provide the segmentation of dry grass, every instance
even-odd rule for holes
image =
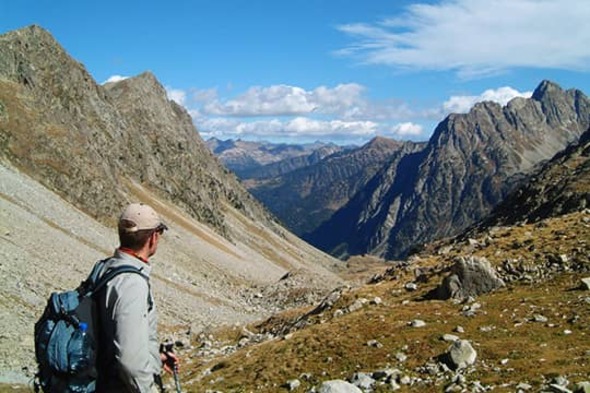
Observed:
[[[467,317],[461,312],[464,305],[447,301],[421,300],[421,296],[438,284],[442,275],[437,272],[449,265],[455,256],[470,254],[484,256],[497,266],[508,258],[525,261],[534,265],[546,263],[548,255],[575,255],[588,267],[590,231],[583,214],[578,213],[534,225],[495,229],[490,245],[474,249],[467,245],[456,246],[444,255],[422,256],[408,269],[397,272],[397,279],[363,287],[346,292],[331,310],[312,318],[313,324],[288,336],[244,348],[231,355],[210,360],[194,358],[194,365],[185,370],[182,377],[187,391],[203,392],[209,389],[227,392],[268,392],[287,391],[282,385],[290,379],[300,378],[302,386],[297,391],[304,391],[324,380],[349,378],[357,371],[371,372],[388,367],[400,368],[406,375],[425,378],[418,369],[446,351],[449,343],[440,340],[443,334],[452,333],[471,341],[478,353],[477,365],[467,377],[469,381],[480,381],[485,385],[494,385],[497,391],[514,391],[517,383],[528,382],[536,388],[556,375],[567,375],[572,382],[590,379],[590,307],[587,301],[590,294],[577,289],[583,274],[572,272],[560,273],[534,284],[523,282],[509,284],[506,288],[476,299],[482,306],[475,316]],[[426,266],[438,267],[427,282],[421,284],[418,292],[408,292],[403,289],[404,284],[414,279],[413,268]],[[338,317],[333,316],[334,310],[344,308],[358,298],[372,299],[379,296],[384,303],[367,305],[360,310]],[[307,310],[290,311],[258,326],[259,330],[286,323]],[[404,387],[404,391],[428,392],[443,391],[446,380],[433,384]],[[236,344],[240,334],[226,332],[220,336],[225,344]],[[414,328],[407,323],[415,319],[425,320],[426,327]],[[353,265],[353,273],[373,273],[374,266],[364,269]],[[398,352],[403,352],[409,356],[405,363],[399,363],[394,356]],[[549,319],[544,323],[531,320],[536,313]],[[465,334],[453,333],[455,326],[464,326]],[[369,340],[377,340],[383,347],[367,346]],[[312,375],[309,380],[301,379],[302,374]]]

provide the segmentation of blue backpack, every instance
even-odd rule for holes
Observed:
[[[97,375],[96,360],[97,340],[99,325],[94,297],[112,278],[123,273],[135,273],[140,274],[141,269],[128,265],[121,266],[109,269],[102,274],[106,259],[97,263],[88,277],[78,288],[74,290],[51,294],[42,316],[35,324],[35,353],[38,366],[35,383],[35,392],[41,390],[46,393],[89,393],[94,392]]]

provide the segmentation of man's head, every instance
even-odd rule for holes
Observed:
[[[140,203],[133,203],[126,207],[119,218],[118,229],[121,246],[137,251],[147,248],[147,252],[149,257],[154,254],[156,250],[159,237],[167,227],[153,208],[146,204]]]

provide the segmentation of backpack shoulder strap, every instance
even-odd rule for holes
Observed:
[[[138,274],[142,277],[147,281],[149,286],[149,278],[142,274],[141,275],[142,269],[129,265],[122,265],[108,270],[97,280],[99,281],[94,281],[94,287],[91,291],[92,293],[96,293],[100,291],[109,281],[115,277],[120,274],[127,273],[133,273]],[[94,272],[94,270],[91,274],[91,277]]]
[[[108,269],[103,274],[105,262],[110,259],[106,259],[98,262],[93,269],[88,278],[82,285],[83,289],[83,296],[89,296],[93,297],[100,292],[101,289],[113,278],[120,274],[127,273],[134,273],[139,275],[145,279],[148,285],[148,297],[147,301],[148,305],[148,310],[151,311],[154,304],[151,294],[150,282],[149,277],[141,273],[143,269],[130,265],[123,265]]]

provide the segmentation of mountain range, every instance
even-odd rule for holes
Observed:
[[[423,148],[425,144],[410,142],[400,142],[381,137],[377,137],[360,147],[339,151],[301,167],[264,177],[269,172],[257,171],[263,175],[241,180],[247,189],[272,212],[288,228],[296,234],[301,236],[314,230],[348,202],[354,195],[365,187],[367,183],[384,165],[398,160],[405,155]]]
[[[368,257],[351,257],[347,263],[359,265],[358,273],[365,277],[367,283],[354,288],[339,287],[315,306],[290,310],[248,326],[247,334],[239,329],[223,330],[196,340],[198,362],[183,376],[190,389],[196,391],[328,391],[338,385],[342,391],[367,392],[444,392],[527,391],[584,393],[590,386],[589,355],[586,343],[590,318],[587,311],[590,303],[590,211],[587,207],[590,195],[590,128],[577,141],[531,172],[532,179],[517,187],[489,217],[460,236],[429,244],[406,260],[371,268]],[[430,298],[446,283],[454,283],[456,289],[471,291],[448,301]],[[499,285],[489,288],[491,276]]]
[[[553,82],[543,81],[535,90],[531,98],[516,98],[503,107],[493,102],[478,103],[468,114],[451,114],[439,124],[430,140],[422,143],[400,142],[380,137],[359,148],[349,149],[323,156],[297,156],[297,165],[292,165],[293,158],[282,159],[268,166],[253,167],[239,175],[243,184],[259,200],[288,228],[315,246],[342,259],[366,253],[389,259],[403,257],[429,241],[455,235],[484,217],[518,185],[527,180],[536,167],[577,140],[590,122],[589,100],[582,92],[574,89],[566,91]]]
[[[281,174],[310,164],[330,154],[345,149],[334,144],[318,142],[307,144],[294,144],[246,141],[240,140],[220,140],[216,138],[210,138],[205,142],[207,146],[224,165],[242,179],[246,179],[254,177],[264,177],[277,176]]]
[[[590,124],[590,101],[580,90],[565,91],[553,82],[543,81],[535,90],[531,98],[515,98],[503,107],[493,102],[478,103],[468,114],[452,114],[440,123],[424,149],[407,155],[400,160],[386,165],[344,206],[313,232],[303,237],[312,244],[339,257],[368,253],[390,259],[402,257],[420,245],[433,240],[457,234],[485,216],[534,170],[535,166],[549,159],[572,143],[576,142]]]

